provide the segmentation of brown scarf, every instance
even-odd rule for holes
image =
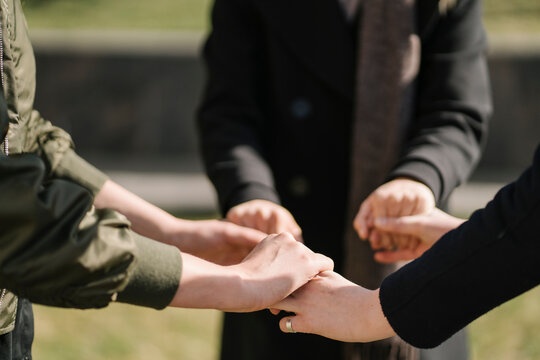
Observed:
[[[415,0],[340,0],[347,14],[358,7],[358,2],[363,9],[359,23],[358,53],[354,123],[352,137],[351,178],[345,247],[345,276],[356,283],[375,290],[386,276],[395,270],[395,266],[377,264],[373,259],[373,254],[368,242],[361,241],[352,226],[352,222],[363,200],[383,182],[397,162],[414,109],[415,81],[418,74],[420,59],[420,43],[417,28]],[[346,359],[379,359],[390,360],[405,359],[409,360],[418,359],[418,351],[397,338],[368,344],[346,344]]]

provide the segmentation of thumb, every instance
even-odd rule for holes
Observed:
[[[370,215],[371,217],[372,209],[369,199],[366,199],[361,205],[358,213],[353,222],[353,225],[358,234],[361,239],[367,239],[369,235],[369,226],[368,222]]]
[[[414,259],[418,257],[418,255],[414,253],[414,251],[408,249],[406,250],[383,251],[375,253],[374,256],[375,261],[384,264],[390,264],[402,261],[409,261]]]
[[[279,326],[282,332],[287,333],[305,333],[309,332],[304,322],[303,317],[302,317],[298,315],[296,316],[291,316],[282,318],[279,323]],[[290,327],[286,324],[290,319],[289,323]],[[291,330],[292,327],[292,332]]]
[[[377,229],[387,232],[396,234],[407,235],[413,235],[419,237],[421,234],[421,218],[418,216],[403,216],[405,217],[389,218],[379,217],[375,219],[374,224]]]
[[[262,240],[269,235],[255,229],[240,227],[237,234],[232,234],[237,241],[241,241],[245,245],[249,245],[253,247],[259,244]]]
[[[303,235],[302,236],[302,231],[301,230],[294,233],[293,234],[293,235],[296,240],[297,241],[303,244],[304,244]]]

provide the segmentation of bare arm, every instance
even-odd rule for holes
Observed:
[[[134,231],[146,237],[177,247],[183,251],[216,263],[227,265],[239,262],[267,235],[258,231],[242,227],[223,221],[213,220],[191,221],[177,218],[142,199],[111,180],[107,180],[95,199],[94,203],[97,208],[109,208],[119,212],[128,218]]]

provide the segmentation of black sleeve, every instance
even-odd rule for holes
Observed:
[[[422,60],[418,84],[417,112],[414,119],[413,130],[407,144],[404,155],[392,174],[391,178],[402,176],[414,178],[428,185],[432,190],[438,202],[445,201],[455,187],[460,185],[470,174],[479,159],[487,131],[487,122],[491,112],[491,98],[485,54],[486,48],[486,38],[482,23],[482,8],[480,0],[460,0],[455,7],[446,14],[440,15],[422,42]]]
[[[380,300],[384,313],[396,333],[406,341],[417,347],[434,347],[477,318],[497,306],[540,284],[540,240],[538,236],[538,225],[540,221],[540,146],[536,152],[533,165],[515,182],[503,188],[485,208],[474,213],[468,222],[442,237],[432,248],[419,258],[385,279],[380,290]]]
[[[233,206],[252,199],[264,199],[278,203],[279,199],[274,187],[273,174],[264,157],[262,142],[263,134],[263,117],[261,113],[261,82],[263,78],[261,44],[258,13],[244,0],[215,0],[212,19],[213,30],[209,37],[204,50],[208,79],[203,101],[198,113],[198,124],[203,158],[207,173],[217,190],[221,209],[225,213]]]

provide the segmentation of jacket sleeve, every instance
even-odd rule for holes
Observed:
[[[453,190],[468,177],[479,159],[486,136],[488,119],[491,113],[491,97],[485,53],[486,49],[486,37],[482,24],[482,9],[480,0],[458,0],[457,5],[445,14],[438,15],[435,22],[431,22],[422,43],[422,61],[418,84],[417,112],[411,133],[401,160],[391,175],[392,178],[403,176],[414,178],[429,186],[438,202],[445,201]]]
[[[121,215],[109,210],[99,211],[92,208],[93,198],[87,189],[67,180],[46,180],[46,167],[39,157],[29,154],[7,157],[0,154],[0,288],[6,288],[18,295],[40,304],[63,307],[86,308],[97,308],[105,306],[117,297],[119,301],[156,308],[162,308],[169,304],[178,287],[181,271],[181,257],[178,249],[137,236],[130,230],[128,221]]]
[[[273,174],[265,159],[263,148],[263,117],[260,106],[262,101],[261,86],[264,60],[260,45],[262,41],[258,21],[258,16],[245,0],[216,0],[214,6],[212,20],[213,29],[207,41],[204,51],[208,79],[203,101],[198,113],[198,124],[203,157],[207,173],[217,190],[221,210],[225,213],[233,206],[252,199],[262,199],[280,202],[274,187]]]
[[[388,277],[383,283],[380,290],[380,300],[384,313],[396,333],[406,341],[417,347],[434,347],[483,314],[510,299],[540,284],[540,240],[538,236],[538,225],[540,221],[540,150],[539,146],[532,166],[515,182],[503,188],[485,208],[474,213],[470,220],[457,229],[445,235],[425,254]]]
[[[103,173],[76,154],[74,150],[74,145],[70,135],[63,130],[54,126],[48,121],[41,116],[39,112],[34,110],[31,114],[29,122],[24,125],[29,130],[25,132],[26,137],[23,141],[23,152],[36,154],[40,156],[46,164],[49,171],[49,175],[54,178],[63,178],[72,181],[85,187],[95,196],[101,189],[108,177]]]
[[[39,155],[46,164],[51,178],[64,178],[82,185],[91,191],[93,195],[97,194],[107,179],[106,175],[101,172],[81,158],[74,152],[72,139],[68,134],[45,119],[37,111],[32,110],[34,105],[35,80],[35,60],[32,45],[30,40],[22,7],[20,1],[14,1],[12,12],[14,19],[11,25],[13,31],[9,35],[14,38],[10,42],[11,64],[10,76],[6,81],[4,89],[18,105],[11,109],[14,113],[14,117],[18,117],[18,124],[21,128],[16,130],[17,141],[12,142],[21,144],[21,151],[25,153],[34,153]]]

